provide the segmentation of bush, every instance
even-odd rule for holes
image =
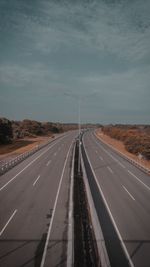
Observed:
[[[134,154],[138,155],[139,153],[143,155],[146,159],[150,160],[150,134],[149,127],[144,127],[121,125],[123,126],[118,125],[120,126],[108,126],[102,127],[102,131],[107,135],[113,138],[121,141],[124,143],[126,150]]]
[[[13,134],[11,121],[7,120],[9,119],[4,118],[0,118],[0,144],[6,144],[11,142],[13,137]]]

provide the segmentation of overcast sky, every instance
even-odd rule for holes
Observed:
[[[0,116],[18,120],[27,118],[44,121],[77,122],[78,114],[78,98],[81,98],[81,116],[82,122],[115,123],[150,123],[150,0],[68,0],[0,0]]]

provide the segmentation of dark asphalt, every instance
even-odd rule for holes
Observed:
[[[67,223],[70,177],[72,154],[72,147],[70,148],[71,144],[75,139],[77,132],[69,132],[63,137],[53,142],[25,160],[2,176],[0,178],[0,266],[2,267],[39,266],[43,256],[44,247],[47,234],[52,217],[54,214],[53,223],[51,226],[51,231],[45,258],[44,266],[59,266],[60,262],[64,266],[66,265],[67,255]],[[57,204],[54,211],[54,207],[56,200],[56,196],[58,192]],[[58,193],[59,184],[62,177],[62,183]]]
[[[87,132],[83,138],[83,143],[95,174],[96,178],[105,198],[107,204],[111,212],[113,218],[129,256],[131,263],[136,267],[150,267],[150,255],[149,257],[150,246],[150,176],[140,170],[121,157],[114,151],[111,148],[104,144],[96,138],[93,132]]]
[[[43,257],[44,248],[48,230],[53,219],[50,232],[50,236],[43,266],[66,266],[67,256],[68,204],[72,153],[72,149],[68,152],[71,144],[75,139],[77,132],[70,132],[60,139],[55,141],[34,154],[9,171],[4,175],[0,177],[0,266],[4,267],[39,266]],[[150,256],[149,258],[150,245],[150,177],[124,159],[109,147],[97,139],[93,132],[87,132],[83,138],[83,142],[99,185],[102,191],[124,245],[132,262],[134,267],[150,267]],[[59,192],[57,191],[62,177],[62,182]],[[56,197],[58,193],[58,198],[56,204]],[[115,267],[123,267],[119,265]]]

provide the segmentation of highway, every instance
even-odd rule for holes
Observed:
[[[67,266],[68,225],[69,197],[70,187],[71,167],[73,148],[73,144],[78,133],[77,131],[67,133],[29,157],[0,177],[0,266],[5,267],[36,266],[34,267],[61,266]],[[150,176],[146,174],[130,163],[123,158],[112,149],[101,141],[96,138],[93,131],[88,131],[83,136],[83,144],[90,163],[99,192],[102,197],[112,223],[120,241],[124,254],[128,261],[130,267],[150,267],[150,256],[149,258],[150,245]],[[112,238],[109,225],[105,227],[108,228],[107,239]],[[127,266],[119,263],[111,266],[119,267]],[[104,216],[102,212],[99,215],[100,223]],[[100,202],[96,204],[100,207]]]
[[[73,145],[77,132],[76,131],[67,133],[51,143],[34,154],[0,177],[0,267],[40,266],[42,267],[49,266],[66,266],[67,258],[67,244],[69,192],[72,155]]]
[[[97,139],[93,131],[88,131],[83,136],[83,144],[87,155],[89,159],[92,170],[99,189],[99,194],[103,195],[103,199],[108,211],[120,241],[125,254],[128,259],[129,266],[142,267],[150,267],[150,176],[140,170],[124,159],[108,146],[101,141]],[[119,263],[115,267],[122,267]],[[103,217],[103,213],[99,216]]]

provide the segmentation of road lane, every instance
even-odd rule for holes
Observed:
[[[118,155],[108,147],[101,142],[97,140],[93,133],[90,132],[85,134],[83,138],[86,150],[90,160],[99,184],[100,185],[105,198],[113,216],[115,222],[121,234],[122,238],[134,265],[137,267],[149,267],[150,265],[149,255],[150,245],[150,209],[149,205],[150,199],[150,191],[140,182],[128,172],[128,169],[137,175],[144,184],[148,186],[149,184],[149,176],[144,173]],[[132,196],[135,200],[134,202],[131,196]],[[102,157],[103,161],[99,158]],[[111,167],[112,173],[110,170]]]
[[[0,193],[0,212],[1,216],[0,225],[0,231],[8,221],[14,210],[17,210],[17,212],[10,222],[0,238],[0,266],[39,266],[41,260],[48,229],[51,218],[53,215],[54,204],[64,165],[69,148],[77,133],[73,132],[68,134],[62,141],[60,141],[21,173],[18,177],[3,190]],[[70,151],[67,161],[67,165],[65,169],[65,178],[62,182],[63,194],[61,200],[62,210],[58,206],[56,210],[58,218],[64,213],[63,220],[66,220],[65,224],[62,224],[60,228],[59,239],[60,246],[55,248],[55,257],[53,257],[53,265],[59,256],[57,255],[62,255],[62,251],[66,250],[67,243],[65,245],[61,242],[61,238],[66,230],[67,220],[67,204],[69,188],[71,153]],[[63,141],[64,145],[58,154],[58,150]],[[15,171],[21,170],[19,164]],[[51,160],[51,164],[46,165],[49,160]],[[34,187],[33,185],[38,177],[39,177]],[[55,219],[53,224],[55,227]],[[27,165],[29,161],[27,158]],[[23,165],[25,167],[25,161]]]
[[[30,194],[30,190],[32,190],[32,185],[37,177],[43,172],[43,177],[47,177],[47,168],[45,168],[47,160],[47,159],[52,158],[54,153],[58,148],[60,145],[61,140],[59,140],[51,146],[50,146],[40,153],[40,154],[46,151],[47,152],[41,155],[43,156],[39,158],[35,161],[34,161],[32,165],[28,166],[29,162],[29,159],[25,160],[22,167],[23,167],[24,171],[20,173],[21,170],[19,165],[14,168],[13,173],[14,177],[19,173],[21,174],[19,175],[0,192],[0,212],[3,216],[1,218],[0,223],[0,227],[2,226],[1,225],[5,219],[5,212],[7,216],[7,211],[12,210],[15,205],[15,203],[20,203],[25,201],[26,199],[26,194]],[[3,185],[5,185],[13,178],[9,175],[12,173],[12,169],[11,171],[4,175]],[[32,156],[31,161],[31,162],[38,157],[40,152],[36,152],[38,153],[34,155],[34,159],[33,158]],[[51,171],[53,171],[53,166],[55,165],[51,166]]]
[[[7,186],[7,182],[9,184],[10,182],[14,180],[28,168],[31,166],[32,169],[34,166],[35,165],[39,165],[41,161],[41,156],[43,160],[44,157],[48,157],[49,154],[46,152],[52,152],[56,145],[57,145],[65,138],[67,138],[67,136],[64,136],[60,138],[60,139],[53,142],[49,145],[38,151],[34,154],[26,159],[18,165],[16,166],[5,174],[0,177],[0,191],[1,191]]]
[[[113,149],[109,146],[102,142],[100,142],[100,140],[96,138],[95,139],[95,135],[96,134],[92,133],[92,137],[94,142],[96,142],[98,146],[99,146],[111,157],[117,161],[115,162],[119,162],[117,163],[124,168],[125,168],[131,171],[136,175],[142,178],[142,180],[146,185],[150,187],[150,181],[149,177],[150,177],[149,175],[145,173],[134,165],[122,157]]]
[[[62,172],[60,181],[59,182],[58,188],[55,200],[54,205],[53,211],[49,226],[45,245],[44,249],[41,263],[40,267],[49,266],[54,266],[58,265],[62,262],[62,258],[65,259],[65,263],[67,263],[66,259],[67,259],[65,251],[63,249],[61,254],[58,257],[58,253],[61,249],[60,250],[60,244],[56,250],[56,244],[55,245],[55,249],[50,247],[53,247],[53,240],[54,242],[54,243],[61,243],[61,246],[65,246],[66,248],[66,253],[67,251],[67,245],[64,239],[64,231],[61,239],[60,234],[62,234],[62,231],[58,231],[58,227],[62,228],[62,222],[63,224],[62,218],[63,218],[67,219],[67,215],[68,211],[65,208],[65,206],[63,202],[64,207],[63,205],[62,207],[62,197],[59,196],[61,189],[63,193],[64,193],[62,189],[61,188],[64,176],[66,168],[66,166],[68,162],[68,158],[70,155],[70,151],[72,147],[72,143],[71,143],[65,160]],[[56,211],[58,204],[58,198],[60,201],[61,206],[59,206],[59,211],[56,212]],[[67,170],[69,169],[68,178],[71,174],[70,171],[71,171],[68,167]],[[69,192],[68,190],[67,195],[68,195],[67,200],[68,202],[69,196]],[[58,221],[55,220],[55,225],[54,222],[53,224],[55,216],[56,217]],[[62,215],[62,211],[66,213]],[[50,248],[49,252],[48,254],[48,248]],[[58,262],[56,265],[56,258]],[[55,230],[51,229],[55,227]],[[57,253],[57,258],[55,254],[55,253]],[[68,181],[67,185],[70,182]],[[66,231],[66,235],[67,237],[67,233]],[[57,214],[58,218],[56,216]],[[69,164],[70,166],[70,161]]]

